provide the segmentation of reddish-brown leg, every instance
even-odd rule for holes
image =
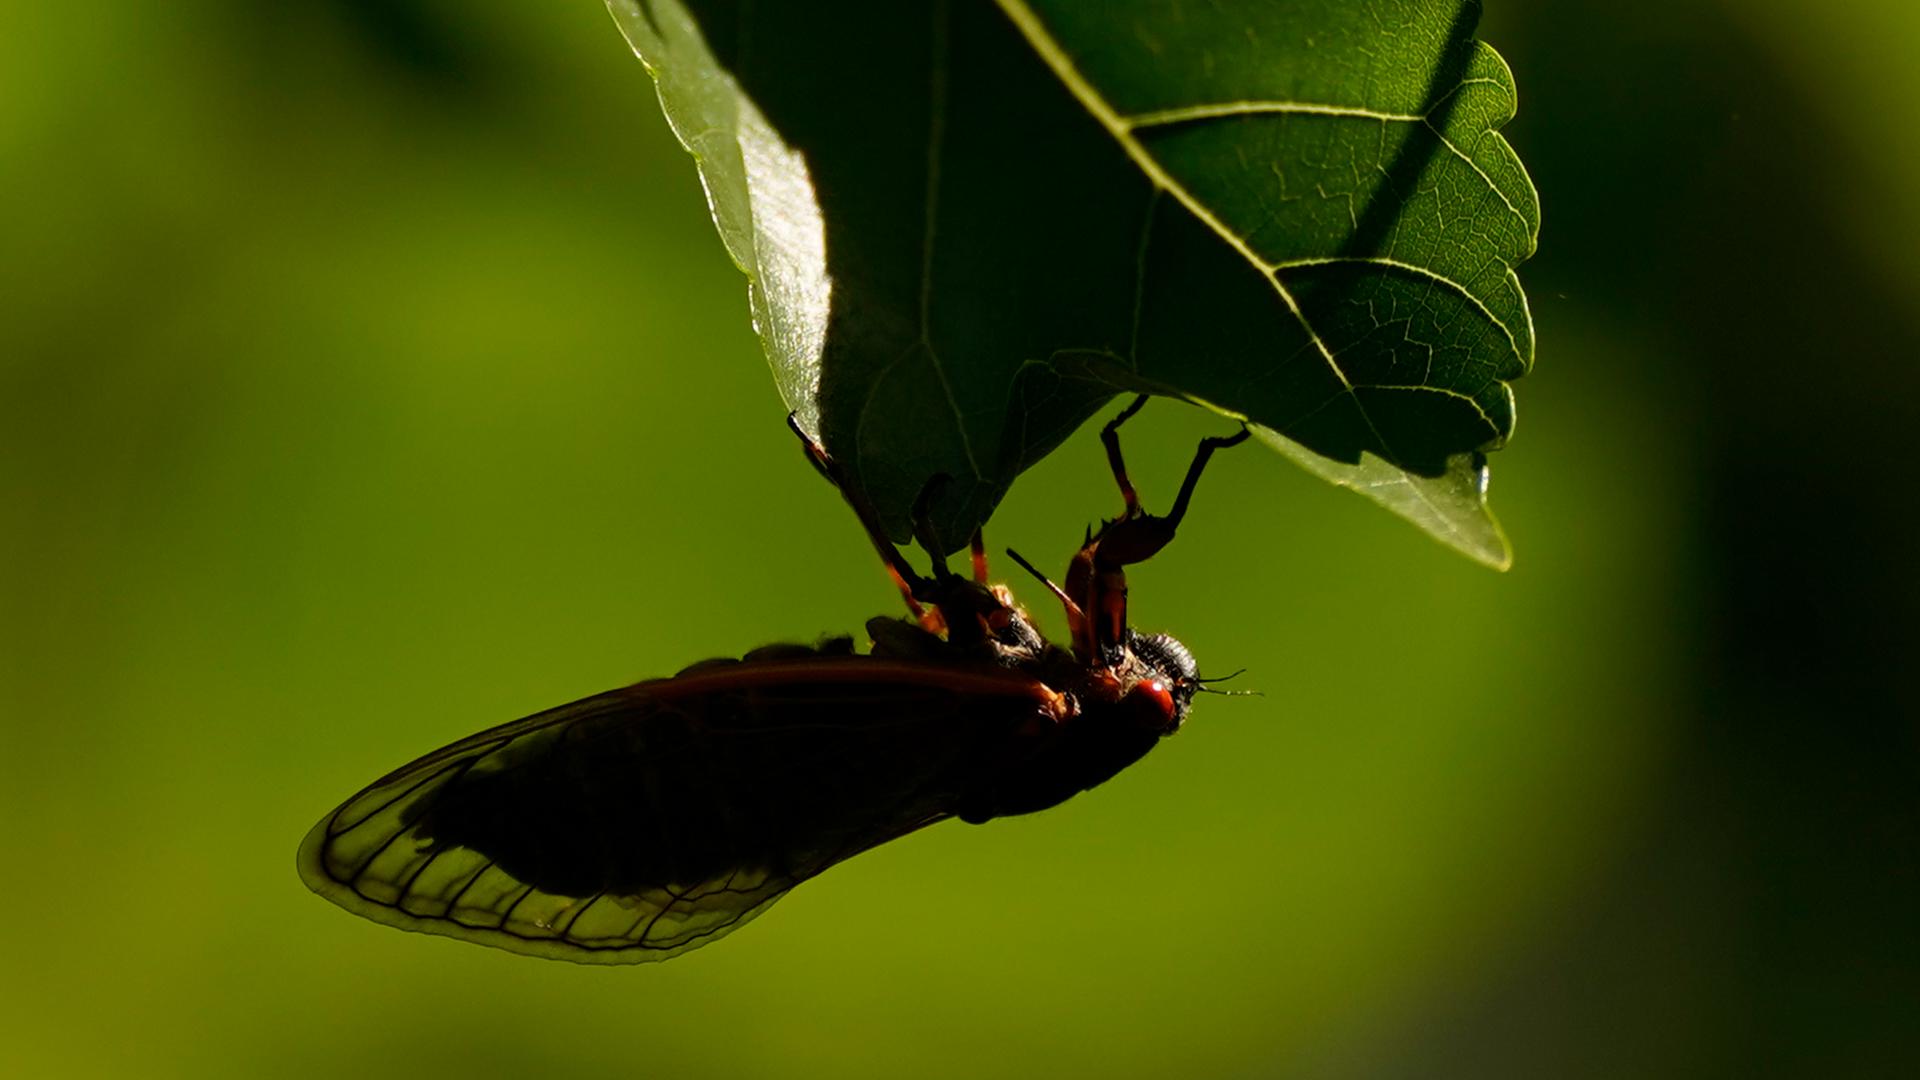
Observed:
[[[1113,475],[1123,497],[1125,507],[1122,518],[1132,517],[1140,511],[1136,492],[1127,474],[1118,436],[1119,427],[1139,412],[1149,400],[1149,395],[1141,394],[1103,427],[1101,437]]]
[[[1220,437],[1207,437],[1202,440],[1182,484],[1172,508],[1165,518],[1169,540],[1186,512],[1197,483],[1213,453],[1217,450],[1232,447],[1244,442],[1250,437],[1250,429],[1243,426],[1235,435]]]
[[[1146,399],[1142,395],[1105,426],[1102,435],[1110,465],[1127,507],[1121,517],[1105,525],[1080,551],[1069,574],[1069,588],[1084,593],[1083,602],[1092,621],[1090,651],[1098,657],[1110,657],[1126,633],[1127,586],[1124,568],[1150,558],[1174,538],[1205,467],[1216,450],[1237,445],[1251,436],[1247,427],[1232,436],[1203,438],[1169,513],[1162,517],[1141,511],[1136,493],[1126,473],[1118,435],[1119,426],[1139,411]]]
[[[854,510],[890,577],[898,589],[912,618],[926,628],[937,632],[944,624],[937,613],[924,607],[918,598],[928,592],[928,585],[905,560],[880,527],[877,515],[866,500],[855,496],[841,480],[837,465],[820,444],[815,441],[800,427],[796,417],[790,412],[787,425],[801,442],[804,454],[812,467],[840,492]]]

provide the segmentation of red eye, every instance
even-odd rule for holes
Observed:
[[[1126,695],[1122,704],[1148,725],[1155,728],[1170,728],[1176,720],[1177,711],[1170,686],[1166,681],[1156,678],[1142,681],[1134,686]]]

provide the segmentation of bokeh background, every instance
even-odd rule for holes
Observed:
[[[1513,448],[1495,459],[1495,500],[1519,553],[1510,575],[1482,571],[1375,508],[1251,449],[1219,458],[1179,544],[1135,575],[1135,614],[1266,696],[1202,701],[1187,731],[1136,769],[1053,813],[976,828],[948,824],[835,869],[723,944],[661,966],[591,970],[389,931],[309,896],[293,874],[293,848],[312,821],[376,774],[468,731],[708,656],[855,627],[894,602],[850,516],[798,456],[746,319],[745,288],[710,229],[695,176],[599,2],[182,0],[169,5],[13,5],[0,50],[0,857],[0,1072],[16,1077],[419,1076],[1901,1076],[1920,1071],[1920,583],[1910,485],[1920,400],[1920,192],[1920,9],[1902,0],[1806,5],[1785,0],[1492,0],[1483,32],[1516,68],[1523,112],[1508,130],[1544,194],[1542,253],[1524,269],[1542,344]],[[1090,430],[1025,478],[990,536],[1056,566],[1112,502]],[[1162,403],[1129,429],[1137,479],[1164,500],[1208,418]]]

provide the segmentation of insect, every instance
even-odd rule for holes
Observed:
[[[932,484],[915,507],[916,537],[931,557],[931,576],[919,575],[881,530],[868,503],[848,495],[907,604],[910,617],[870,619],[871,652],[858,654],[847,636],[812,645],[774,645],[577,701],[459,740],[377,780],[317,823],[298,850],[300,876],[319,895],[373,921],[540,956],[593,964],[660,960],[708,944],[748,921],[798,884],[855,854],[950,817],[973,823],[1050,808],[1120,772],[1181,725],[1202,682],[1189,651],[1168,635],[1142,635],[1127,626],[1125,568],[1155,554],[1173,538],[1211,453],[1245,440],[1247,431],[1203,441],[1168,515],[1144,512],[1125,471],[1117,431],[1147,400],[1142,395],[1105,426],[1101,435],[1125,504],[1120,516],[1090,533],[1058,587],[1009,550],[1063,604],[1072,637],[1070,649],[1046,642],[1004,585],[988,585],[983,541],[973,533],[971,577],[950,572],[925,510]],[[802,434],[811,462],[838,485],[834,462]]]

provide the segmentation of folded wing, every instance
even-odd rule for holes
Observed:
[[[956,676],[949,668],[856,657],[728,663],[591,697],[456,742],[379,780],[315,825],[300,848],[300,873],[313,890],[359,915],[404,929],[442,934],[527,954],[592,963],[631,963],[668,958],[717,939],[749,920],[797,884],[852,855],[948,816],[968,786],[1003,763],[1043,705],[1044,687],[1014,673]]]

